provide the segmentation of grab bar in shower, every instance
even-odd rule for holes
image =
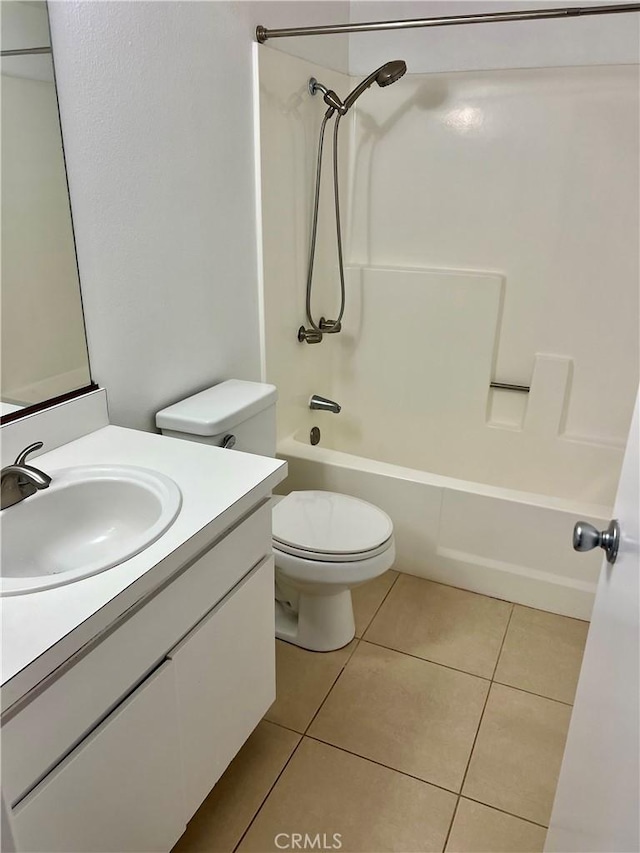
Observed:
[[[530,386],[508,383],[495,382],[491,381],[489,387],[492,388],[503,390],[513,391],[525,393],[530,393]]]

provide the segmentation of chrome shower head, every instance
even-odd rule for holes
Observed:
[[[395,82],[405,74],[407,69],[405,61],[399,60],[395,60],[388,62],[373,72],[354,89],[347,97],[344,101],[345,111],[349,109],[361,94],[372,85],[374,81],[381,87],[385,87]]]

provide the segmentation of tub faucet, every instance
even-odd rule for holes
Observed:
[[[310,410],[320,410],[327,411],[338,414],[341,410],[341,407],[338,403],[315,394],[310,398],[309,405]]]
[[[36,442],[23,450],[18,456],[14,463],[1,469],[0,476],[0,509],[5,509],[19,502],[32,495],[39,490],[48,488],[51,482],[51,477],[36,467],[26,464],[26,457],[31,453],[44,447],[42,442]]]

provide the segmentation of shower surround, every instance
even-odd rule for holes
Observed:
[[[341,184],[347,277],[347,304],[342,333],[313,346],[298,343],[294,333],[304,318],[304,293],[317,133],[325,105],[305,91],[308,78],[315,75],[343,97],[357,80],[262,46],[259,51],[264,277],[265,377],[279,387],[279,451],[291,464],[286,488],[325,488],[369,499],[391,514],[397,533],[399,570],[571,616],[589,618],[601,554],[575,555],[570,544],[572,525],[579,517],[607,526],[638,380],[638,67],[616,66],[410,75],[386,91],[371,90],[343,121]],[[321,198],[319,250],[313,289],[315,311],[332,317],[339,299],[329,170]],[[308,411],[312,392],[333,398],[343,406],[340,416]],[[530,386],[530,394],[490,389],[491,380]],[[310,426],[321,427],[321,444],[309,446]]]

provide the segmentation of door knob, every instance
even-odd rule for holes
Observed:
[[[591,524],[584,521],[580,521],[575,524],[573,535],[573,546],[574,550],[581,552],[589,551],[597,547],[601,547],[605,552],[607,560],[610,564],[614,563],[616,559],[618,551],[620,536],[620,527],[618,521],[614,519],[610,523],[606,531],[599,531]]]

